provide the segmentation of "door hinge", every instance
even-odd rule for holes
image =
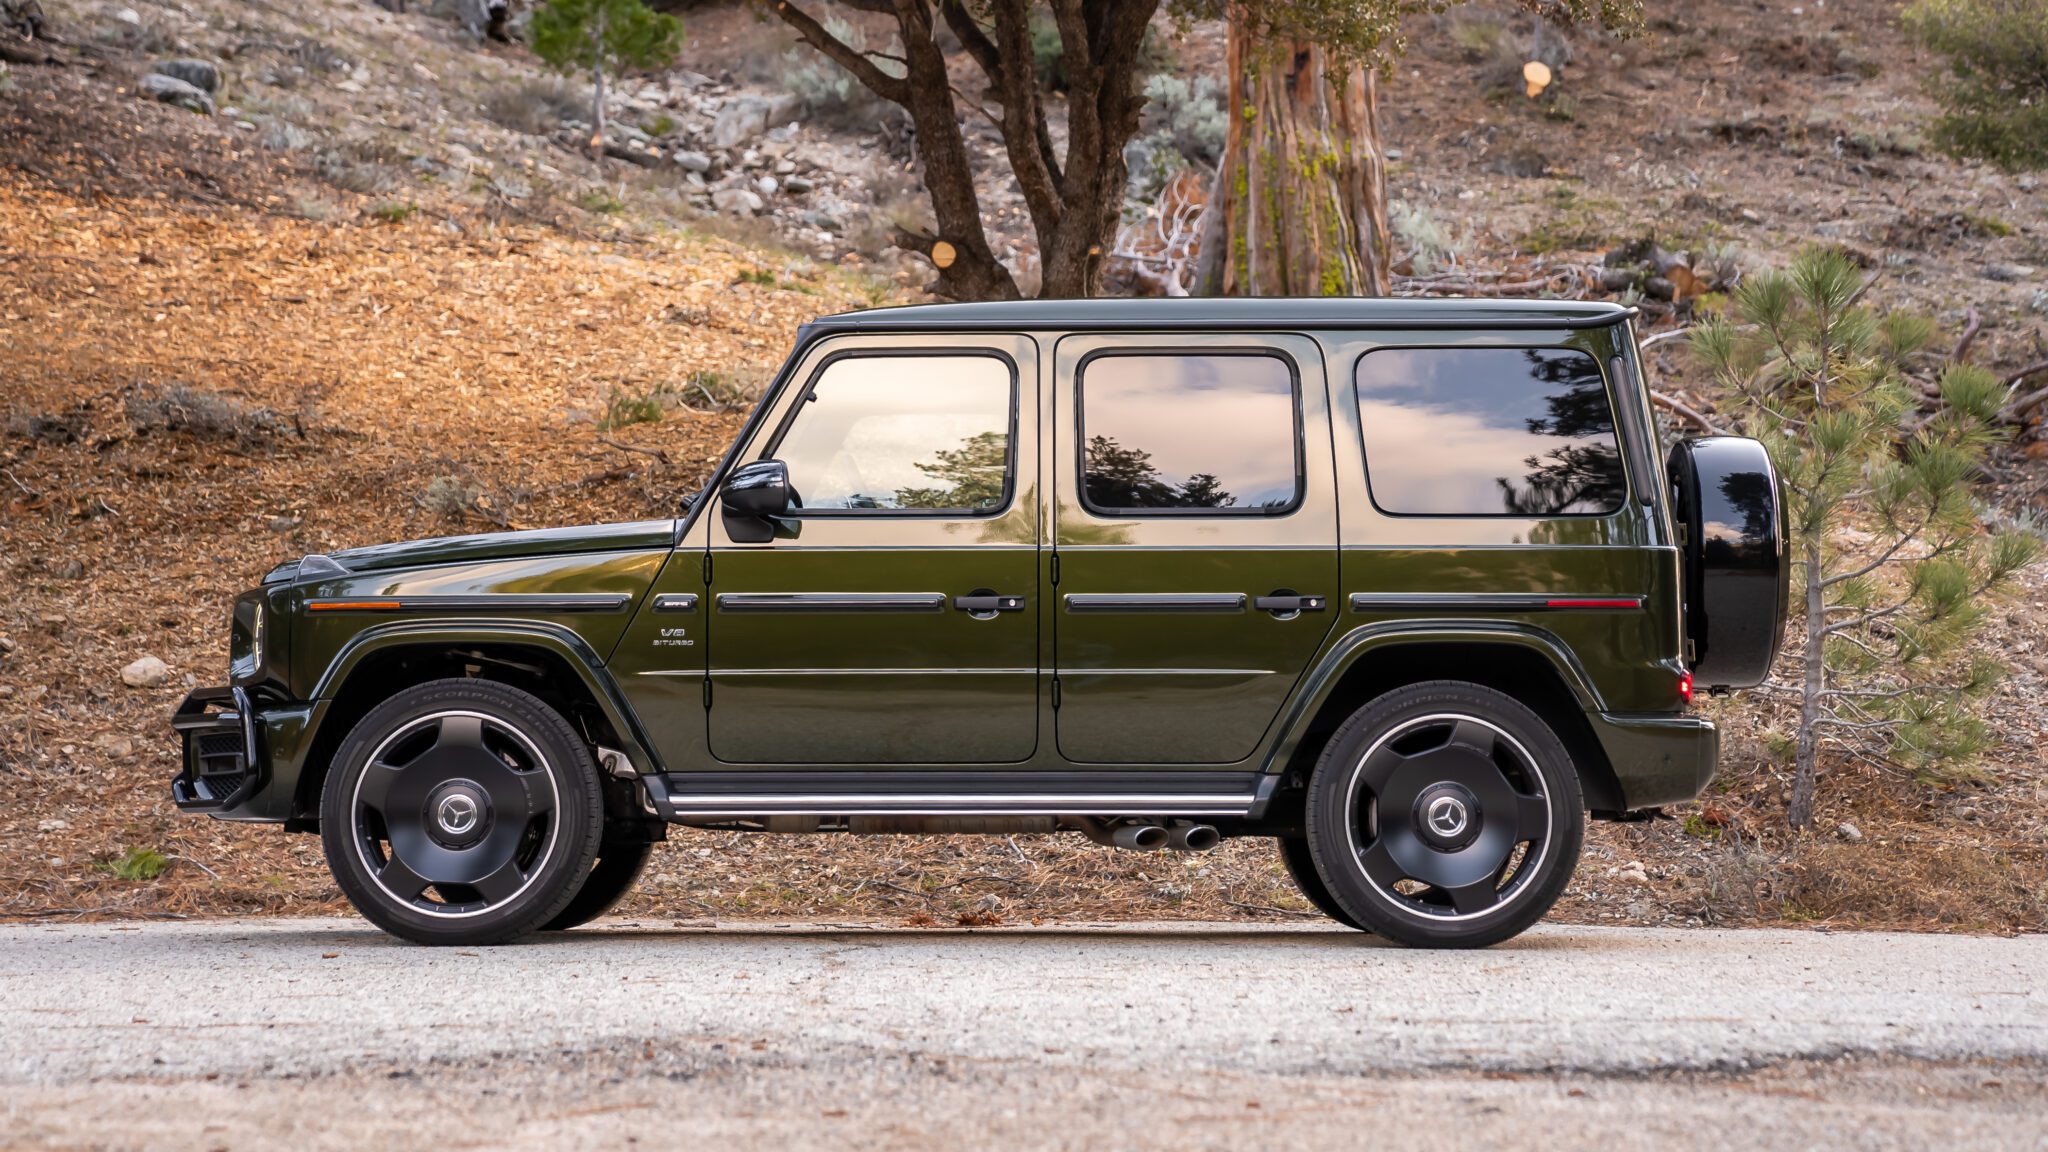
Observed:
[[[1054,553],[1050,558],[1050,583],[1056,586],[1060,581],[1060,559],[1058,554]]]
[[[712,707],[713,693],[712,681],[708,675],[704,678],[703,685],[703,705],[707,710]]]
[[[1056,676],[1051,679],[1050,686],[1050,694],[1051,704],[1054,709],[1059,709],[1061,702],[1060,680]]]
[[[703,583],[707,586],[712,585],[713,563],[712,554],[708,551],[703,555],[702,568],[702,575]]]

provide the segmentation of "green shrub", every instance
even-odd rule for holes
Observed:
[[[1224,91],[1214,78],[1203,74],[1189,78],[1160,72],[1148,78],[1143,90],[1146,101],[1145,116],[1155,132],[1165,133],[1184,158],[1214,167],[1221,158],[1227,126],[1227,114]]]
[[[2048,0],[1919,0],[1904,12],[1904,24],[1912,37],[1947,63],[1929,82],[1944,111],[1933,127],[1936,141],[1957,154],[1982,158],[2008,169],[2048,167]]]
[[[784,53],[780,82],[786,91],[798,98],[811,117],[839,125],[870,124],[897,107],[878,98],[842,66],[805,44]],[[906,73],[902,64],[885,56],[901,56],[901,45],[892,42],[889,50],[879,55],[871,52],[862,29],[834,15],[824,21],[828,34],[868,56],[884,74],[899,78]]]
[[[130,848],[122,857],[102,866],[104,870],[110,872],[119,879],[130,881],[154,880],[169,867],[169,858],[153,849],[141,847]]]

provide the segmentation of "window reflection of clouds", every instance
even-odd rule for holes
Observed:
[[[1582,514],[1611,511],[1619,504],[1622,476],[1611,411],[1597,363],[1580,352],[1557,349],[1380,349],[1361,357],[1355,381],[1374,501],[1389,513],[1430,515]]]
[[[792,481],[808,509],[898,507],[898,492],[934,486],[930,468],[941,461],[941,452],[958,451],[980,434],[995,433],[1007,440],[1011,399],[1011,375],[1007,364],[991,356],[852,357],[830,363],[813,388],[816,399],[803,403],[775,453],[789,468]]]
[[[1146,452],[1161,481],[1176,487],[1203,473],[1217,477],[1220,488],[1234,495],[1237,510],[1291,504],[1297,496],[1293,375],[1285,361],[1264,355],[1114,355],[1095,358],[1084,365],[1080,386],[1083,442],[1104,436],[1125,449]]]

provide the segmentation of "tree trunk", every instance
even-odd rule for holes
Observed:
[[[605,11],[601,4],[597,10],[593,30],[594,51],[593,56],[594,93],[592,117],[593,133],[590,143],[593,159],[601,163],[603,159],[606,130],[605,112],[606,94],[605,55],[604,49]]]
[[[1229,108],[1225,152],[1211,200],[1196,291],[1208,295],[1285,296],[1385,295],[1392,286],[1384,156],[1377,118],[1377,75],[1364,67],[1342,64],[1310,41],[1262,41],[1251,35],[1241,13],[1233,12],[1228,41]]]
[[[1825,604],[1820,540],[1818,532],[1809,535],[1806,544],[1806,635],[1803,656],[1803,683],[1801,695],[1801,721],[1798,735],[1794,781],[1787,812],[1788,824],[1795,830],[1807,829],[1812,821],[1817,778],[1818,724],[1822,711],[1822,694],[1825,690],[1824,646]]]

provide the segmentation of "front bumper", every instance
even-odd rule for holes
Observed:
[[[1620,785],[1625,810],[1638,810],[1695,799],[1705,790],[1718,764],[1719,738],[1714,723],[1700,716],[1682,714],[1637,715],[1595,712],[1586,714]]]
[[[264,765],[259,754],[257,721],[248,692],[239,687],[193,689],[179,705],[171,721],[182,740],[181,768],[171,784],[173,802],[180,810],[218,812],[245,804],[264,784]]]

